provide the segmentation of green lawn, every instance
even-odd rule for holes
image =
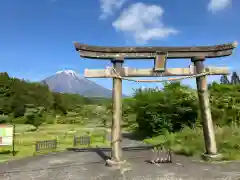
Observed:
[[[35,142],[38,141],[57,139],[59,143],[58,142],[58,147],[56,151],[63,151],[67,148],[73,147],[73,139],[74,135],[77,136],[85,135],[88,131],[92,142],[91,147],[100,146],[105,146],[103,147],[109,146],[109,142],[104,141],[104,128],[97,128],[91,129],[85,128],[79,125],[59,124],[52,124],[50,125],[44,125],[40,127],[38,131],[33,131],[34,127],[30,125],[16,125],[15,142],[15,150],[17,153],[14,158],[11,153],[12,146],[9,147],[5,146],[0,148],[0,161],[4,161],[14,159],[22,158],[28,156],[32,156],[35,151]],[[49,151],[44,153],[52,152],[52,150]],[[75,147],[80,147],[79,145]],[[85,146],[80,146],[83,147]]]

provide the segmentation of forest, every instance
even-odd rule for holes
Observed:
[[[123,122],[122,126],[125,130],[130,131],[142,136],[141,138],[147,143],[152,144],[161,142],[170,147],[174,152],[186,155],[194,155],[202,152],[204,147],[203,142],[201,124],[198,101],[197,90],[178,82],[172,83],[165,83],[163,89],[138,89],[134,90],[133,97],[128,97],[123,99]],[[37,130],[41,125],[48,124],[76,124],[80,125],[89,124],[98,124],[102,126],[110,126],[112,113],[111,110],[111,99],[97,98],[88,98],[75,94],[70,94],[51,92],[46,85],[39,83],[31,82],[11,77],[7,73],[0,73],[0,124],[12,123],[15,124],[32,124]],[[240,134],[240,80],[237,73],[233,72],[230,78],[226,76],[221,76],[220,83],[214,82],[208,85],[211,107],[213,123],[216,130],[217,143],[220,150],[225,156],[226,159],[240,159],[239,151],[240,149]]]
[[[49,89],[47,85],[39,83],[30,82],[16,78],[9,77],[8,73],[4,72],[5,73],[0,73],[0,116],[0,124],[12,122],[15,123],[24,123],[28,124],[29,123],[38,126],[46,122],[46,114],[55,117],[58,115],[66,115],[70,112],[82,105],[98,104],[100,105],[106,101],[110,101],[106,99],[96,98],[86,98],[82,96],[75,94],[71,94],[52,92]]]

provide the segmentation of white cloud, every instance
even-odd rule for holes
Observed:
[[[216,12],[224,9],[231,5],[232,0],[210,0],[210,1],[208,5],[208,10],[212,12]]]
[[[139,3],[132,4],[132,5],[125,9],[119,17],[119,18],[115,20],[112,24],[113,26],[117,31],[121,31],[125,33],[129,34],[133,36],[137,43],[139,43],[143,44],[150,40],[155,39],[159,39],[168,37],[169,35],[178,33],[178,31],[177,30],[173,28],[167,27],[163,24],[162,18],[164,11],[164,10],[161,6],[153,5],[147,5],[143,3],[139,2]]]
[[[102,19],[104,19],[113,14],[113,12],[121,8],[127,0],[100,0],[100,6],[102,13],[100,17]]]

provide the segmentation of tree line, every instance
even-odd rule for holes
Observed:
[[[20,117],[26,117],[26,121],[37,121],[36,122],[41,120],[36,120],[43,118],[44,114],[48,113],[57,114],[66,114],[69,110],[73,109],[77,106],[85,104],[89,104],[93,103],[93,100],[76,94],[69,94],[63,93],[51,92],[46,84],[39,83],[33,82],[29,82],[17,78],[9,77],[8,73],[4,72],[0,74],[0,114],[1,115],[0,123],[4,123],[10,118],[12,119]]]
[[[231,77],[230,81],[227,76],[228,75],[225,75],[221,76],[220,81],[221,84],[240,84],[240,79],[237,73],[238,72],[233,72],[231,76]]]
[[[46,84],[30,82],[11,77],[6,73],[0,73],[0,124],[12,121],[15,123],[23,123],[32,124],[37,127],[43,123],[49,114],[56,118],[56,114],[66,115],[75,112],[85,114],[90,114],[97,109],[90,109],[96,106],[85,106],[93,104],[105,107],[111,111],[111,99],[97,98],[88,98],[75,94],[70,94],[51,92]],[[133,97],[123,98],[123,120],[125,124],[137,126],[139,130],[144,131],[149,135],[162,133],[166,131],[171,132],[179,131],[186,126],[192,127],[201,125],[197,93],[197,91],[189,87],[178,82],[173,83],[165,83],[163,89],[136,89]],[[234,126],[238,127],[240,124],[240,83],[238,74],[233,71],[230,80],[225,75],[220,78],[220,83],[214,82],[209,85],[210,98],[213,121],[216,126]],[[112,115],[105,112],[105,114],[101,114],[96,118],[109,117]]]

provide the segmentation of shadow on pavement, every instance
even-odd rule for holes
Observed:
[[[111,152],[111,148],[103,148],[99,147],[95,147],[93,148],[67,148],[67,151],[80,152],[94,152],[105,161],[108,159],[110,159],[110,156],[106,155],[106,152]],[[123,147],[122,150],[125,151],[132,152],[136,151],[136,152],[149,150],[154,147],[152,146],[137,146],[133,147]]]

